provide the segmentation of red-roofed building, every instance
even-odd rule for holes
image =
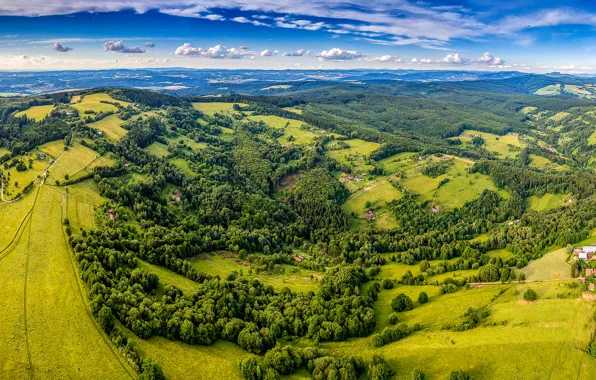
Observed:
[[[594,270],[592,268],[588,268],[585,270],[585,274],[586,278],[588,276],[592,276],[594,274]]]

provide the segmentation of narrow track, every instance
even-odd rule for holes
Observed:
[[[27,242],[26,259],[25,271],[24,288],[24,323],[28,364],[27,368],[28,372],[29,378],[33,378],[33,368],[32,364],[30,347],[28,329],[28,323],[27,300],[27,291],[28,277],[28,273],[30,254],[31,233],[32,225],[32,217],[29,221],[29,230]]]
[[[123,357],[115,348],[111,342],[110,342],[105,333],[99,326],[93,317],[84,292],[80,277],[77,272],[70,245],[65,229],[62,226],[62,233],[66,249],[66,254],[68,257],[70,262],[73,275],[76,282],[79,295],[83,306],[90,321],[99,335],[112,353],[120,365],[131,379],[136,379],[137,376],[131,371],[127,364],[123,363]],[[62,213],[62,221],[66,216],[64,214],[65,208],[61,206]],[[67,201],[66,196],[64,196],[64,202],[66,205]],[[63,201],[58,203],[62,206]]]

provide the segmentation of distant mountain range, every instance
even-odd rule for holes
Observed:
[[[290,93],[297,89],[314,88],[340,82],[356,84],[393,83],[397,81],[410,82],[445,82],[514,80],[518,78],[537,80],[543,85],[553,84],[563,82],[570,84],[584,84],[594,79],[583,76],[575,76],[556,72],[544,75],[529,74],[512,71],[491,72],[455,70],[451,71],[439,70],[297,70],[249,70],[193,69],[176,68],[172,69],[128,69],[85,71],[1,72],[0,73],[0,95],[28,95],[48,93],[67,90],[100,87],[124,87],[156,90],[179,95],[204,95],[236,92],[250,94],[267,94]]]

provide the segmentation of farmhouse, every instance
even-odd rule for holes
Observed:
[[[573,256],[577,256],[578,259],[586,261],[594,259],[594,254],[596,251],[596,246],[582,246],[584,247],[574,249],[573,254]]]
[[[114,210],[112,209],[108,209],[108,212],[107,210],[110,219],[113,221],[115,221],[115,217]]]
[[[434,213],[436,213],[440,212],[440,206],[437,205],[437,206],[432,207],[431,211]]]
[[[595,285],[592,283],[590,283],[589,286],[589,290],[593,292],[594,292],[595,288]]]
[[[45,160],[47,157],[45,153],[40,153],[39,155],[39,159],[41,160]]]
[[[585,271],[585,275],[586,277],[591,276],[594,274],[594,270],[591,268],[587,268]]]

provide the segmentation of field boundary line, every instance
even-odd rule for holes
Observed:
[[[31,236],[32,222],[33,218],[29,218],[29,230],[27,243],[26,260],[25,272],[24,287],[24,322],[26,343],[26,347],[28,359],[28,366],[27,368],[31,378],[33,378],[33,368],[31,359],[31,355],[28,330],[27,305],[27,293],[28,273],[30,254],[30,246]]]
[[[0,260],[4,259],[12,250],[13,249],[8,249],[14,244],[17,237],[21,231],[21,229],[26,221],[31,215],[34,207],[35,207],[38,195],[39,195],[39,187],[38,189],[35,198],[31,207],[21,222],[11,241],[10,241],[6,247],[1,250],[0,251]]]
[[[64,227],[62,225],[62,221],[60,221],[61,228],[64,241],[66,248],[66,253],[70,261],[73,274],[81,301],[84,309],[91,323],[109,349],[113,354],[120,365],[131,379],[136,379],[136,376],[131,371],[127,364],[123,361],[123,357],[114,347],[107,337],[104,331],[100,329],[91,312],[82,287],[80,278],[77,272],[72,255],[70,243],[68,241]],[[60,202],[61,210],[61,214],[65,211]],[[67,199],[65,199],[65,203],[67,203]],[[60,216],[64,219],[64,215]]]

